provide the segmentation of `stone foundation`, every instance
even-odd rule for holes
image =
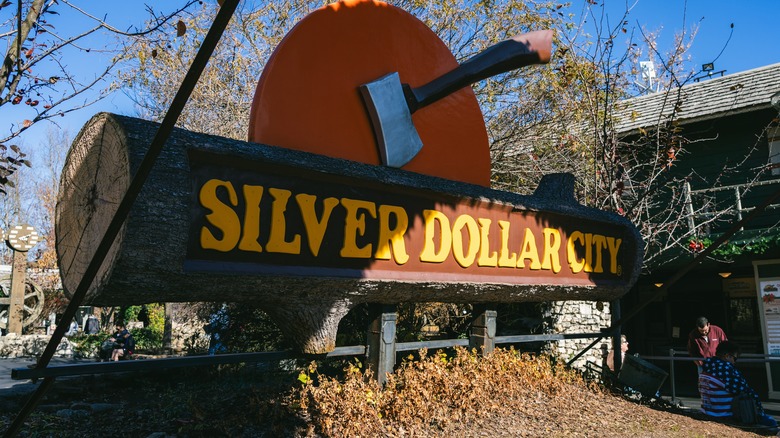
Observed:
[[[555,334],[598,333],[604,328],[609,328],[611,320],[610,304],[606,302],[594,301],[558,301],[549,303],[542,315],[545,321],[545,332]],[[568,361],[590,344],[594,339],[569,339],[567,340],[550,342],[547,346],[549,353]],[[600,343],[591,349],[572,364],[574,368],[584,370],[586,362],[591,362],[602,366],[606,353],[609,349],[609,339],[603,339]]]
[[[207,352],[209,343],[209,337],[204,330],[204,325],[209,322],[200,316],[200,307],[206,304],[201,303],[168,303],[167,306],[170,306],[171,324],[171,350],[176,353],[191,353]]]

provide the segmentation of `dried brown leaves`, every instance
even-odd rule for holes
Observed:
[[[458,349],[453,357],[440,352],[430,355],[422,351],[422,360],[406,360],[389,379],[385,389],[381,390],[370,374],[352,365],[343,381],[319,375],[314,364],[300,376],[304,386],[297,395],[305,417],[309,420],[313,433],[326,436],[482,436],[680,436],[756,436],[718,423],[704,422],[685,416],[654,410],[609,394],[598,387],[583,381],[578,374],[554,363],[549,357],[520,354],[512,350],[497,350],[487,358],[480,357],[473,351]]]

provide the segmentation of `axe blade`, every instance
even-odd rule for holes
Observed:
[[[423,144],[412,121],[411,114],[406,101],[399,75],[395,72],[359,87],[362,96],[369,114],[383,164],[387,166],[400,168],[413,159],[422,148]]]

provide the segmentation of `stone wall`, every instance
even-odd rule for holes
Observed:
[[[597,301],[556,301],[544,306],[543,315],[545,322],[545,333],[556,334],[597,333],[610,326],[611,318],[610,303]],[[568,361],[590,344],[594,339],[568,339],[568,340],[549,342],[548,347],[550,353]],[[586,362],[591,362],[601,366],[608,350],[609,339],[604,339],[575,362],[573,366],[578,369],[584,370]]]
[[[209,337],[204,331],[203,326],[205,323],[201,321],[185,320],[178,321],[174,319],[173,324],[171,348],[175,353],[191,353],[204,352],[208,350],[209,341]]]
[[[45,335],[21,335],[10,334],[5,336],[0,337],[0,358],[36,357],[41,355],[49,341],[51,336]],[[67,338],[63,338],[56,350],[54,356],[57,357],[73,357],[74,353],[71,342]]]
[[[171,323],[172,327],[171,334],[171,348],[174,353],[201,353],[208,350],[209,341],[209,337],[204,330],[204,325],[208,323],[201,315],[201,307],[207,305],[203,303],[167,303],[170,307]]]

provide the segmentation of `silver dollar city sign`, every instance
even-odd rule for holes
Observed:
[[[639,274],[643,244],[636,229],[622,216],[581,206],[574,198],[572,175],[548,175],[531,197],[489,189],[491,164],[488,139],[479,105],[469,84],[506,70],[547,62],[551,53],[551,32],[541,31],[513,37],[459,65],[445,44],[420,19],[382,2],[352,0],[331,4],[307,16],[290,31],[267,62],[256,89],[250,117],[250,143],[181,130],[173,130],[85,297],[92,305],[128,305],[164,301],[245,301],[260,305],[302,352],[323,353],[334,349],[338,322],[359,303],[438,302],[482,303],[563,300],[614,300],[626,293]],[[56,247],[65,291],[74,292],[157,130],[155,122],[100,113],[87,123],[73,143],[62,174],[56,217]]]

